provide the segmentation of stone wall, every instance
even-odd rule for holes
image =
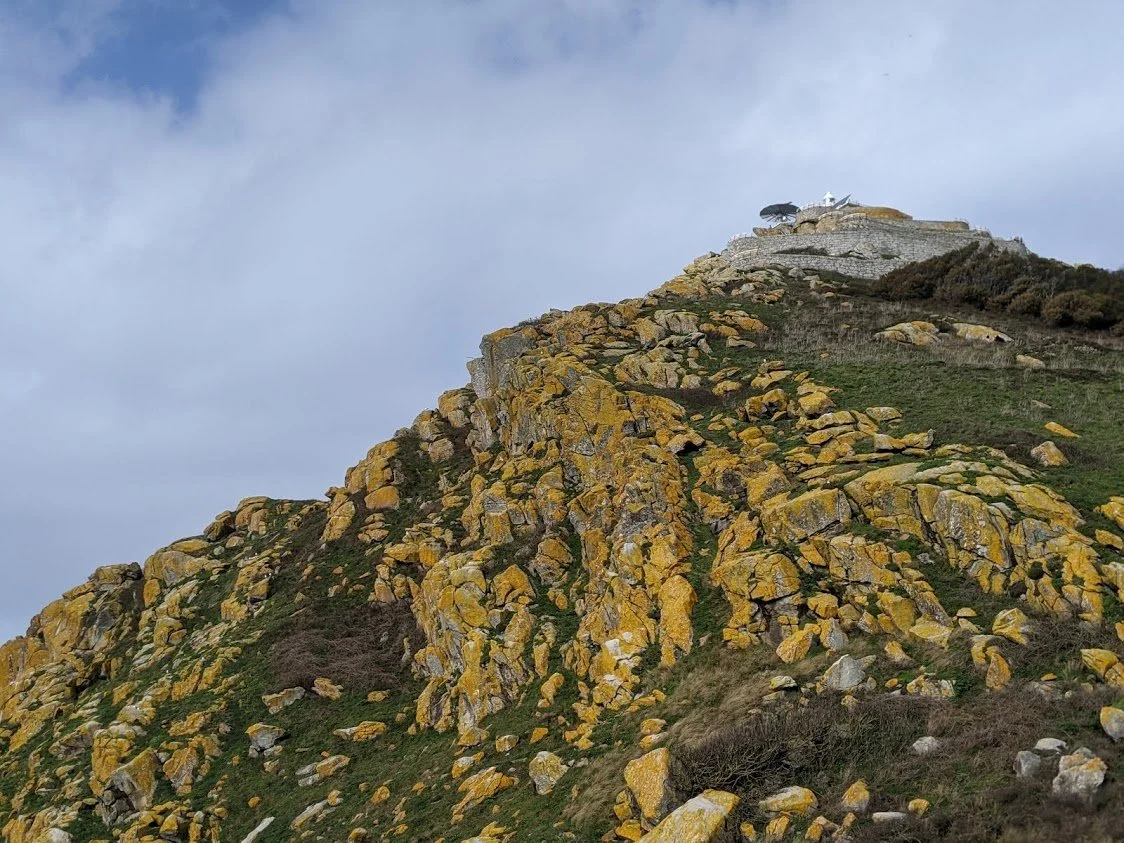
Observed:
[[[967,229],[963,224],[934,221],[893,221],[869,218],[858,214],[849,214],[839,220],[834,230],[802,234],[780,234],[765,236],[738,235],[731,239],[724,254],[737,269],[751,269],[769,265],[833,271],[862,278],[877,278],[909,262],[921,261],[962,248],[973,243],[990,243],[1002,249],[1026,255],[1026,249],[1022,241],[993,238],[988,231]],[[824,251],[825,255],[790,253],[795,249]]]
[[[811,255],[768,255],[755,258],[749,257],[732,259],[736,269],[749,270],[769,267],[798,268],[815,272],[831,271],[850,277],[874,280],[909,262],[905,260],[870,260]]]

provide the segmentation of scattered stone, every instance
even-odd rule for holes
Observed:
[[[258,839],[272,824],[275,820],[275,817],[268,817],[264,819],[242,839],[241,843],[255,843]]]
[[[350,757],[342,755],[333,755],[300,768],[296,772],[299,786],[306,787],[314,785],[338,772],[349,765]]]
[[[516,784],[516,779],[498,772],[494,766],[483,770],[465,779],[456,790],[464,795],[461,800],[453,809],[453,815],[454,821],[463,816],[464,812]]]
[[[818,805],[817,798],[811,790],[798,786],[790,786],[760,801],[759,808],[767,814],[793,814],[804,816],[811,814]]]
[[[819,841],[825,840],[825,836],[834,832],[838,829],[838,826],[822,815],[815,818],[809,825],[804,834],[804,839],[813,843],[819,843]]]
[[[529,763],[529,775],[533,782],[537,794],[544,795],[551,792],[557,782],[565,773],[568,769],[562,759],[556,754],[545,751],[539,751]]]
[[[899,642],[891,640],[884,646],[884,651],[891,662],[897,666],[908,666],[913,664],[913,660],[906,654]]]
[[[898,822],[908,819],[908,814],[898,811],[882,811],[880,812],[874,812],[871,816],[872,822],[879,823]]]
[[[453,763],[450,772],[451,778],[455,780],[460,778],[479,761],[483,756],[482,752],[477,754],[458,757]]]
[[[933,736],[925,736],[916,740],[910,747],[915,754],[924,756],[936,751],[940,748],[941,743],[939,739]]]
[[[1101,708],[1099,716],[1100,723],[1104,731],[1116,742],[1124,738],[1124,711],[1114,706],[1105,706]]]
[[[780,814],[769,821],[766,827],[765,832],[764,843],[779,843],[787,837],[792,821],[789,814]]]
[[[1068,461],[1063,452],[1050,440],[1046,440],[1031,450],[1031,455],[1038,463],[1044,467],[1055,467],[1067,465]]]
[[[1016,754],[1014,762],[1014,770],[1018,778],[1025,778],[1034,776],[1041,767],[1042,763],[1042,758],[1037,753],[1023,749]]]
[[[1039,739],[1036,743],[1034,749],[1040,752],[1046,752],[1061,753],[1065,751],[1067,747],[1066,743],[1059,739],[1046,737]]]
[[[1124,553],[1124,539],[1106,530],[1096,529],[1094,532],[1094,537],[1097,542],[1103,546],[1112,548],[1120,552]]]
[[[1078,438],[1078,435],[1067,428],[1056,422],[1051,421],[1045,424],[1044,427],[1047,431],[1066,438]]]
[[[846,691],[862,684],[866,679],[866,673],[861,663],[848,654],[841,657],[828,668],[823,677],[825,687],[834,691]]]
[[[249,737],[251,745],[251,756],[255,756],[272,748],[288,734],[282,727],[261,723],[250,725],[245,731]]]
[[[928,346],[939,339],[939,332],[936,326],[931,323],[923,321],[902,322],[889,327],[875,334],[875,338],[905,344],[921,347]]]
[[[871,799],[871,795],[865,780],[857,780],[849,787],[842,797],[841,804],[844,810],[856,813],[861,813],[865,812]]]
[[[1062,756],[1059,760],[1059,771],[1052,783],[1052,792],[1055,796],[1088,799],[1103,783],[1107,768],[1105,762],[1086,748],[1079,748],[1072,754]]]
[[[918,817],[923,817],[927,812],[930,806],[930,802],[922,798],[915,798],[910,800],[907,806],[907,811],[912,814]]]
[[[353,727],[334,729],[333,734],[344,739],[356,742],[363,742],[371,740],[385,734],[388,728],[386,723],[378,721],[365,721]]]
[[[958,338],[970,341],[986,343],[990,344],[1011,342],[1011,337],[993,328],[987,326],[968,323],[952,323],[953,331]]]
[[[262,695],[261,699],[266,706],[270,714],[276,714],[288,706],[305,697],[306,693],[306,689],[302,687],[294,687],[272,694]]]
[[[899,420],[902,418],[901,412],[895,408],[891,407],[868,407],[865,412],[870,418],[879,423],[884,423]]]
[[[1095,508],[1095,512],[1099,513],[1115,523],[1118,528],[1124,529],[1124,496],[1113,496],[1104,504]]]
[[[295,831],[299,831],[311,821],[323,815],[330,808],[328,798],[309,805],[291,822],[290,828]]]
[[[644,843],[716,843],[720,840],[726,840],[733,833],[732,815],[740,800],[735,794],[717,790],[706,790],[701,794],[690,799],[662,820],[650,833],[643,837]]]
[[[640,757],[629,762],[624,769],[624,779],[637,810],[641,824],[647,829],[651,829],[669,812],[676,801],[670,778],[670,769],[671,757],[667,748],[662,747],[651,751]]]
[[[338,700],[342,694],[342,686],[332,683],[328,678],[317,678],[313,683],[312,691],[322,697],[331,700]]]
[[[1046,369],[1046,362],[1032,356],[1021,354],[1017,354],[1015,359],[1018,366],[1033,370]]]
[[[1025,645],[1029,643],[1029,634],[1031,630],[1030,620],[1020,609],[1012,608],[1000,612],[996,615],[992,625],[992,632],[1009,640],[1019,644]]]

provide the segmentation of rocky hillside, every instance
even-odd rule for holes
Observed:
[[[195,535],[160,548],[143,564],[104,567],[35,616],[26,635],[0,647],[0,824],[7,843],[179,841],[457,841],[1124,840],[1124,661],[1124,351],[1114,338],[1061,332],[1004,312],[998,325],[970,311],[936,313],[872,298],[862,285],[788,269],[740,271],[710,254],[646,297],[555,312],[484,338],[469,386],[446,393],[391,440],[374,446],[320,502],[247,498]]]

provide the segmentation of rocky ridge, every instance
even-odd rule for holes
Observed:
[[[1109,496],[1084,511],[1048,484],[1042,472],[994,446],[941,440],[891,406],[852,406],[839,386],[767,352],[788,308],[801,306],[808,289],[827,307],[841,296],[798,271],[740,270],[711,253],[644,298],[558,311],[485,337],[468,386],[448,392],[391,440],[374,446],[321,501],[244,500],[201,531],[157,551],[142,565],[106,566],[36,615],[26,635],[0,647],[0,810],[8,843],[85,841],[366,840],[842,840],[893,823],[922,823],[938,793],[874,794],[885,810],[867,813],[871,792],[864,780],[786,781],[764,794],[736,777],[707,783],[690,763],[690,735],[674,688],[709,658],[760,660],[762,687],[741,716],[830,705],[845,719],[889,698],[925,712],[1005,694],[1090,702],[1089,734],[1073,753],[1022,747],[1005,762],[1010,780],[1037,776],[1061,798],[1094,798],[1111,772],[1124,712],[1110,704],[1124,686],[1119,640],[1124,639],[1124,497]],[[892,325],[881,339],[923,347],[933,342],[1005,342],[1010,335],[962,322],[946,341],[930,322]],[[377,672],[318,628],[331,616],[379,628]],[[1046,629],[1079,628],[1082,640],[1049,666],[1029,658]],[[278,642],[308,640],[297,676]],[[582,815],[603,789],[610,795],[596,817]],[[901,751],[926,738],[920,716]]]

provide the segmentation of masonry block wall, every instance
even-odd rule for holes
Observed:
[[[856,213],[841,217],[833,230],[801,234],[779,234],[766,236],[738,235],[731,239],[724,253],[735,268],[746,269],[775,266],[835,271],[842,274],[871,279],[877,278],[907,263],[925,260],[976,243],[989,243],[1006,250],[1026,255],[1026,247],[1021,241],[994,238],[985,230],[950,230],[938,221],[891,220],[873,219]],[[800,254],[796,251],[813,250],[827,254]]]

